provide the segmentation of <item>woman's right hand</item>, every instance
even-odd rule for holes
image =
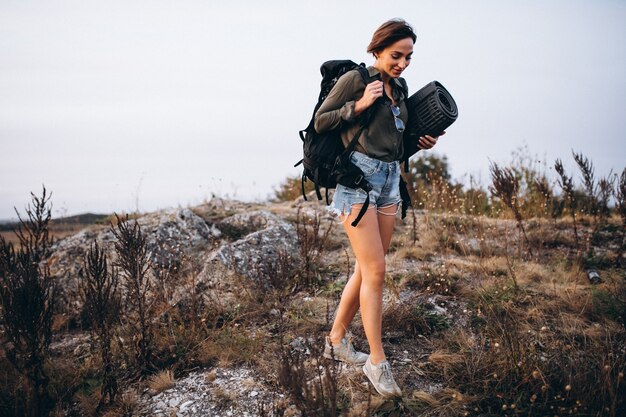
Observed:
[[[383,90],[384,86],[382,81],[376,80],[366,85],[363,96],[355,102],[355,108],[354,112],[358,115],[373,104],[378,98],[383,96]]]

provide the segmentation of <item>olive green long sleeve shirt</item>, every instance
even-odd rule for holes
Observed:
[[[339,79],[316,113],[314,124],[315,131],[321,133],[341,126],[341,137],[346,148],[360,127],[361,117],[367,113],[367,110],[356,116],[354,110],[355,104],[364,94],[365,84],[357,69],[348,72]],[[370,120],[367,126],[363,131],[356,146],[355,150],[377,159],[387,162],[399,160],[403,151],[402,133],[397,130],[394,118],[390,108],[391,102],[388,97],[384,96],[372,105]],[[406,126],[408,116],[405,101],[406,82],[401,78],[391,79],[393,97],[400,109],[400,117]],[[380,72],[370,65],[367,69],[371,78]]]

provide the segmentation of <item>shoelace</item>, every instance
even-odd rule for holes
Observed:
[[[381,371],[382,369],[382,375],[385,379],[388,384],[392,384],[394,382],[389,363],[384,363],[380,366],[382,366]]]
[[[341,342],[344,344],[345,344],[348,350],[348,351],[352,357],[356,357],[357,354],[355,349],[353,345],[345,339]]]

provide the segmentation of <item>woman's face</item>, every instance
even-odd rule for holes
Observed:
[[[402,39],[387,47],[376,55],[377,59],[376,58],[375,68],[393,78],[398,78],[405,69],[409,66],[413,51],[413,41],[409,36],[408,38]]]

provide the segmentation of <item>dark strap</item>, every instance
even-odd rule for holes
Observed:
[[[330,188],[326,187],[325,192],[326,204],[328,205],[330,204],[329,199],[329,189]]]
[[[402,201],[402,219],[406,218],[406,214],[409,207],[412,207],[412,204],[409,192],[408,191],[408,185],[402,176],[400,176],[400,181],[399,185],[400,193]]]
[[[294,167],[298,167],[297,166],[303,163],[304,159],[301,159],[301,160],[297,162],[294,166]]]
[[[354,149],[362,133],[365,128],[365,124],[362,124],[360,128],[356,133],[346,148],[344,152],[345,153],[350,154]]]
[[[319,187],[319,167],[317,167],[314,172],[314,182],[315,190],[318,200],[321,200],[322,198]]]
[[[366,201],[365,202],[361,208],[356,218],[351,224],[351,226],[356,227],[366,212],[369,206],[370,199],[369,197],[369,193],[367,193]]]
[[[305,201],[309,201],[308,200],[305,193],[305,188],[304,184],[306,180],[306,174],[303,172],[301,179],[301,189],[303,197]]]

